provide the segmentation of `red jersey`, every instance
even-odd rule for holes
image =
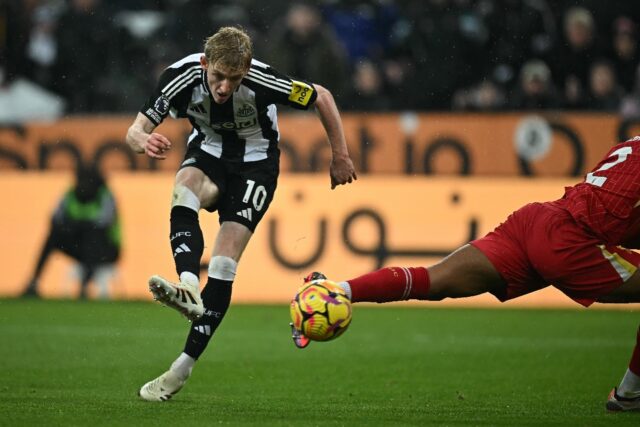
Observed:
[[[553,203],[569,212],[574,219],[589,232],[605,243],[623,246],[627,248],[640,248],[640,135],[632,139],[614,146],[594,169],[586,175],[584,182],[566,188],[563,198]]]

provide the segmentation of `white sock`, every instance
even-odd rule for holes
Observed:
[[[184,381],[184,380],[188,379],[190,375],[196,360],[190,356],[183,352],[171,365],[170,369],[177,374],[180,379]]]
[[[193,273],[186,271],[181,273],[179,277],[181,283],[185,283],[190,285],[191,286],[195,286],[199,291],[199,278]]]
[[[627,369],[627,370],[617,390],[617,394],[622,397],[632,398],[640,396],[640,377]]]
[[[338,285],[344,290],[346,294],[350,301],[352,298],[352,293],[351,288],[349,283],[345,281],[341,282],[339,282]]]

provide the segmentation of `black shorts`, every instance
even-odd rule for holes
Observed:
[[[220,159],[205,152],[197,147],[189,147],[180,168],[189,167],[194,167],[199,169],[216,184],[221,194],[213,206],[202,206],[209,212],[218,211],[220,224],[227,221],[236,222],[245,225],[253,232],[267,210],[273,198],[277,185],[277,180],[279,173],[279,161],[278,157],[252,162],[233,162]]]

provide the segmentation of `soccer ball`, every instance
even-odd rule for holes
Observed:
[[[344,333],[350,324],[352,316],[351,303],[342,288],[334,282],[324,279],[320,279],[305,283],[298,291],[290,306],[290,311],[293,327],[299,331],[308,338],[315,341],[326,341],[334,339]]]

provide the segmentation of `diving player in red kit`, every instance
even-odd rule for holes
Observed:
[[[459,248],[436,265],[429,267],[387,267],[341,283],[352,302],[386,302],[413,299],[438,301],[447,298],[468,297],[489,292],[503,302],[552,285],[586,308],[595,302],[610,303],[625,303],[640,302],[640,276],[637,272],[640,261],[640,254],[629,250],[640,247],[640,136],[613,147],[599,164],[577,185],[566,188],[563,198],[550,202],[529,204],[516,211],[494,230],[485,236]],[[640,410],[640,329],[630,364],[619,386],[612,390],[606,406],[610,410]],[[313,273],[306,280],[325,277],[320,273]],[[294,341],[299,334],[294,330]]]

